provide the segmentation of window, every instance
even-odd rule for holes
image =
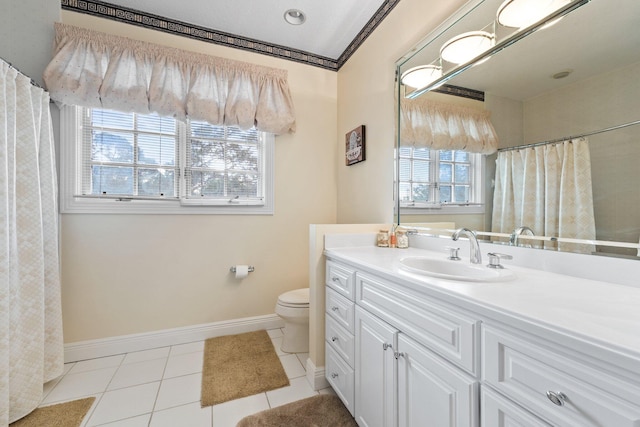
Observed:
[[[483,160],[482,155],[458,150],[435,150],[427,148],[405,146],[399,148],[399,195],[401,207],[414,209],[437,209],[437,214],[445,211],[449,213],[481,213],[483,209],[482,187],[483,181]]]
[[[61,212],[132,213],[244,213],[273,214],[273,136],[253,129],[244,130],[196,121],[180,122],[172,118],[92,108],[64,107],[61,117]]]

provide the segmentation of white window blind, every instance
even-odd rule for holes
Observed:
[[[177,122],[172,118],[165,118],[154,115],[145,115],[108,110],[83,108],[82,158],[81,195],[86,196],[107,197],[178,198],[179,158],[179,139]]]
[[[475,153],[471,153],[460,150],[436,150],[425,147],[402,146],[398,151],[399,155],[399,195],[401,206],[408,207],[439,209],[445,206],[457,206],[462,207],[482,205],[482,155]]]
[[[161,117],[155,114],[128,113],[96,108],[64,107],[61,116],[61,153],[61,212],[114,213],[242,213],[273,214],[273,136],[252,128],[245,130],[232,126],[214,125],[201,121],[180,122],[170,117]]]
[[[262,134],[255,129],[243,130],[233,127],[215,126],[205,122],[192,121],[187,124],[185,182],[184,203],[190,203],[190,200],[198,199],[219,200],[230,203],[261,203],[263,199],[264,188],[263,175],[263,168],[264,146]]]

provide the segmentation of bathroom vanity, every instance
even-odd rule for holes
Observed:
[[[613,427],[640,426],[640,288],[577,277],[504,263],[515,277],[502,281],[483,281],[451,280],[408,271],[400,262],[406,256],[446,261],[445,251],[413,248],[403,250],[374,247],[373,238],[370,245],[354,246],[326,245],[326,378],[361,426],[488,426],[609,426]],[[469,264],[469,254],[461,249],[462,261],[448,261]],[[486,262],[486,248],[481,249]]]

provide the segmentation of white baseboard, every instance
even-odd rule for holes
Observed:
[[[315,391],[329,387],[330,385],[325,377],[325,367],[316,367],[309,357],[306,361],[306,374],[307,380],[311,386]]]
[[[126,353],[204,340],[208,338],[254,331],[262,329],[272,329],[284,327],[284,322],[277,314],[267,315],[203,324],[144,333],[127,335],[64,344],[64,357],[65,363]]]

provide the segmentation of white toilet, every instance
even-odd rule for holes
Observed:
[[[288,353],[305,353],[309,351],[309,288],[303,288],[286,292],[280,295],[277,302],[275,312],[285,321],[284,334],[281,350]]]

